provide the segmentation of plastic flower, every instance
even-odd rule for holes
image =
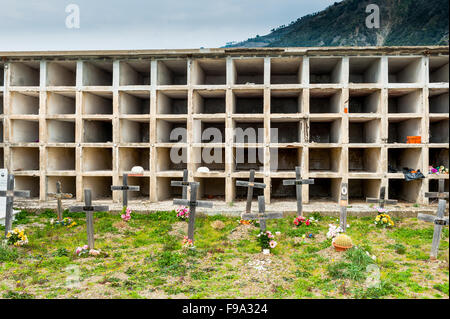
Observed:
[[[131,218],[131,209],[127,207],[125,211],[125,214],[122,214],[121,217],[123,221],[128,222]]]
[[[270,248],[272,248],[272,249],[276,247],[277,246],[277,242],[273,240],[272,239],[269,243]]]

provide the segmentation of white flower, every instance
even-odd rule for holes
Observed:
[[[271,247],[272,249],[276,247],[277,246],[277,242],[272,240],[272,241],[269,242],[270,249]]]

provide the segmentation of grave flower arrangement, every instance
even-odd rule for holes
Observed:
[[[182,243],[182,247],[185,249],[193,249],[194,247],[194,245],[193,240],[189,239],[186,235],[183,239]]]
[[[394,226],[394,223],[389,215],[385,213],[381,213],[377,215],[375,219],[375,224],[376,226],[385,228]]]
[[[306,218],[302,216],[299,216],[295,218],[293,222],[296,227],[299,227],[303,225],[308,226],[314,225],[312,224],[316,222],[316,221],[313,217],[309,218]]]
[[[254,224],[254,221],[250,220],[247,220],[241,219],[237,221],[240,223],[238,224],[245,225],[250,225]]]
[[[273,249],[277,246],[277,242],[275,240],[275,236],[269,231],[264,231],[266,232],[262,232],[257,235],[259,244],[263,250],[268,249]]]
[[[12,230],[8,231],[7,236],[6,234],[7,244],[17,246],[23,246],[27,244],[28,244],[28,239],[24,229],[22,228],[15,228]]]
[[[189,207],[183,206],[181,206],[177,208],[176,211],[177,214],[176,215],[179,219],[183,220],[187,220],[189,217],[190,212]]]
[[[343,232],[343,230],[340,226],[332,225],[334,224],[329,224],[329,228],[327,233],[326,236],[328,238],[334,239],[337,235]]]
[[[77,223],[72,219],[68,217],[66,217],[61,220],[62,221],[51,219],[50,223],[51,225],[60,226],[64,226],[68,228],[71,228],[77,225]]]
[[[128,222],[131,218],[131,209],[127,207],[124,207],[122,211],[121,218],[123,221]]]
[[[99,256],[101,251],[93,249],[89,249],[88,245],[85,245],[81,247],[77,247],[75,254],[79,257],[95,256]]]

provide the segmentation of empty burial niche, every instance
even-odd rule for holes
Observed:
[[[325,201],[330,202],[328,201],[336,202],[339,200],[340,192],[341,178],[314,178],[314,184],[309,185],[309,199],[312,201]]]
[[[370,197],[375,198],[379,197],[379,192],[381,185],[381,180],[377,179],[348,179],[348,189],[349,201],[353,203],[361,203],[366,202],[366,198]]]
[[[145,176],[129,176],[128,179],[128,185],[139,186],[141,190],[137,191],[132,191],[128,192],[128,199],[133,200],[148,200],[150,195],[150,178]],[[123,178],[121,175],[119,178],[119,185],[123,185]],[[120,200],[123,200],[122,199],[123,194],[119,190],[118,195]]]
[[[75,92],[47,92],[47,115],[71,114],[76,114],[76,96]]]
[[[376,58],[354,57],[349,59],[349,83],[377,83],[381,82],[381,58]]]
[[[40,169],[39,162],[40,157],[39,156],[39,147],[11,147],[11,169],[14,171],[21,171],[38,170]]]
[[[4,98],[3,93],[0,92],[0,115],[4,114],[4,104],[3,100]]]
[[[91,189],[92,199],[95,200],[110,200],[112,197],[111,184],[112,186],[112,177],[108,176],[83,176],[83,189]],[[83,201],[84,199],[84,191],[83,193]]]
[[[84,172],[95,171],[112,171],[112,148],[83,147],[82,152],[82,167]]]
[[[150,114],[150,95],[148,91],[120,91],[119,94],[119,110],[121,114],[125,115],[129,115]]]
[[[342,81],[342,58],[309,58],[310,79],[310,83],[313,84],[338,83]]]
[[[234,171],[238,172],[241,171],[247,171],[252,170],[259,171],[263,171],[264,167],[264,148],[259,148],[249,147],[251,148],[243,147],[237,147],[233,149]]]
[[[4,142],[3,129],[4,125],[3,124],[3,119],[1,119],[0,122],[0,143],[3,143]]]
[[[193,124],[194,130],[194,143],[225,143],[225,123],[224,119],[211,119],[209,120],[194,120]]]
[[[302,113],[302,90],[271,90],[271,100],[270,111],[272,114],[277,113]]]
[[[127,62],[121,61],[119,65],[119,82],[120,86],[141,85],[150,85],[151,81],[151,70],[150,61],[131,61]]]
[[[47,120],[47,138],[48,142],[53,143],[75,143],[75,119],[69,120]]]
[[[181,91],[175,90],[173,91],[158,91],[157,96],[157,114],[187,114],[187,91]]]
[[[39,120],[10,120],[11,126],[11,142],[18,143],[32,143],[39,142]]]
[[[26,190],[30,191],[30,197],[26,199],[34,199],[39,198],[40,194],[40,179],[39,177],[31,176],[15,176],[15,189],[18,190]],[[15,200],[22,200],[17,198]]]
[[[218,114],[226,112],[225,95],[226,95],[224,90],[195,90],[193,96],[193,112],[196,114]]]
[[[156,153],[157,151],[157,164],[156,162],[158,172],[169,171],[179,171],[187,169],[187,161],[188,163],[187,154],[187,148],[174,146],[175,147],[158,147]]]
[[[429,134],[429,142],[432,143],[448,143],[449,141],[449,121],[448,119],[440,120],[430,119]]]
[[[333,120],[318,120],[310,121],[309,128],[309,139],[310,143],[339,143],[340,139],[341,123],[341,119],[337,119]]]
[[[301,124],[299,121],[281,122],[272,120],[270,126],[270,139],[271,143],[299,143],[300,141]]]
[[[342,151],[341,148],[309,148],[309,172],[339,172],[341,164],[341,155]]]
[[[59,181],[61,184],[61,192],[65,193],[69,193],[73,195],[72,199],[73,198],[76,198],[76,177],[74,176],[48,176],[46,181],[47,187],[47,193],[56,193],[56,183]],[[48,196],[47,200],[51,200],[50,196],[49,198]]]
[[[429,92],[429,112],[432,113],[449,113],[449,96],[448,89],[443,90],[435,89],[437,90],[430,89]]]
[[[157,199],[159,201],[167,200],[171,200],[175,198],[181,198],[182,196],[182,187],[177,187],[171,186],[171,181],[182,181],[182,178],[174,177],[158,177],[157,179],[157,183],[158,187],[156,187]]]
[[[420,82],[422,78],[422,58],[406,57],[392,57],[388,59],[388,79],[389,83],[413,83]]]
[[[285,200],[289,199],[290,200],[296,200],[296,187],[283,185],[283,178],[271,178],[271,199]]]
[[[206,178],[197,178],[196,181],[200,183],[198,190],[198,198],[202,199],[213,200],[225,200],[225,178],[216,178],[208,177]]]
[[[163,60],[157,62],[157,85],[187,85],[187,60]]]
[[[381,165],[381,148],[349,148],[348,151],[349,152],[348,157],[348,168],[350,172],[364,172],[375,173],[380,171]]]
[[[193,153],[193,160],[195,164],[196,170],[200,167],[207,167],[211,171],[216,171],[221,172],[225,171],[225,149],[222,147],[196,147],[192,149]]]
[[[375,143],[379,142],[380,138],[381,128],[381,121],[378,119],[371,120],[363,119],[350,118],[349,127],[349,143]]]
[[[82,110],[83,114],[90,114],[94,115],[99,114],[113,114],[113,99],[112,92],[99,92],[97,93],[84,93],[82,101]]]
[[[275,148],[270,148],[270,171],[294,171],[296,166],[300,166],[302,159],[302,148],[297,147],[293,148],[279,148],[273,147]]]
[[[264,84],[264,58],[251,58],[249,59],[234,59],[233,64],[234,68],[233,84]]]
[[[148,171],[150,166],[149,167],[150,159],[150,148],[125,147],[119,147],[119,172],[127,172],[131,171],[134,166],[140,166],[145,170],[143,171]]]
[[[16,92],[11,92],[10,97],[10,110],[11,114],[26,114],[35,115],[39,114],[39,92],[26,92],[22,93]]]
[[[10,86],[40,86],[40,62],[15,62],[10,64]]]
[[[381,96],[381,90],[361,89],[357,90],[349,90],[349,110],[348,108],[349,113],[378,113],[380,108]]]
[[[448,56],[442,57],[430,57],[429,62],[429,82],[432,83],[444,82],[448,83],[449,81],[449,58]]]
[[[438,192],[439,190],[439,181],[436,179],[430,179],[429,182],[429,192]],[[444,184],[444,192],[449,192],[449,179],[445,179]],[[434,201],[435,202],[439,201],[436,199],[430,199],[430,203]]]
[[[157,143],[179,143],[177,142],[185,143],[187,140],[187,125],[186,120],[157,120]]]
[[[2,64],[0,64],[0,87],[4,86],[4,65]]]
[[[0,168],[4,168],[4,148],[0,148]]]
[[[113,65],[112,62],[83,62],[83,86],[112,86]]]
[[[388,113],[418,113],[423,111],[422,103],[422,90],[414,90],[390,89],[388,93]]]
[[[233,179],[232,183],[235,188],[235,199],[239,201],[246,200],[247,198],[247,194],[248,190],[247,187],[236,186],[236,181],[241,180],[248,181],[248,177],[244,177],[242,178],[233,178]],[[264,194],[264,189],[260,188],[253,188],[253,194],[252,199],[255,200],[259,197],[257,196],[263,196]],[[255,178],[255,182],[258,183],[264,183],[264,179],[260,178]],[[268,187],[268,185],[265,186]]]
[[[246,121],[236,120],[234,123],[234,143],[263,143],[264,139],[264,122],[261,120],[250,121]]]
[[[47,75],[47,81],[46,86],[76,86],[76,62],[48,62],[46,67]]]
[[[226,85],[226,59],[201,59],[194,61],[192,70],[193,74],[192,80],[194,85]]]
[[[341,108],[341,90],[319,89],[311,89],[310,92],[310,113],[339,113]]]
[[[447,168],[449,167],[449,149],[447,148],[429,148],[429,165],[434,167],[443,166]]]
[[[403,202],[416,203],[419,198],[420,194],[420,190],[422,185],[422,179],[419,179],[411,181],[406,181],[402,178],[403,179],[388,179],[388,193],[389,199],[394,199],[400,201],[398,202]]]
[[[407,168],[415,170],[422,168],[422,158],[421,154],[422,154],[421,148],[388,148],[388,172],[393,173],[402,172],[403,168]]]
[[[76,155],[75,148],[59,147],[49,147],[46,149],[47,153],[46,159],[47,161],[47,171],[75,171],[76,167]]]
[[[112,124],[111,120],[83,120],[83,141],[86,143],[105,143],[112,142]]]
[[[302,66],[302,58],[271,58],[271,65],[270,69],[271,73],[271,77],[270,84],[301,84]]]
[[[120,119],[120,143],[149,143],[150,130],[149,119],[138,119],[132,120]]]
[[[407,136],[421,136],[421,132],[420,125],[421,119],[409,119],[405,120],[399,119],[389,119],[388,130],[388,143],[407,143]]]
[[[263,90],[241,90],[239,91],[234,91],[233,98],[233,113],[238,114],[260,114],[264,113],[264,105]]]

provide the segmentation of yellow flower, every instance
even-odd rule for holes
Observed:
[[[383,223],[387,223],[387,219],[385,217],[383,218],[382,219]]]
[[[380,219],[380,216],[377,216],[376,219],[377,223]]]

